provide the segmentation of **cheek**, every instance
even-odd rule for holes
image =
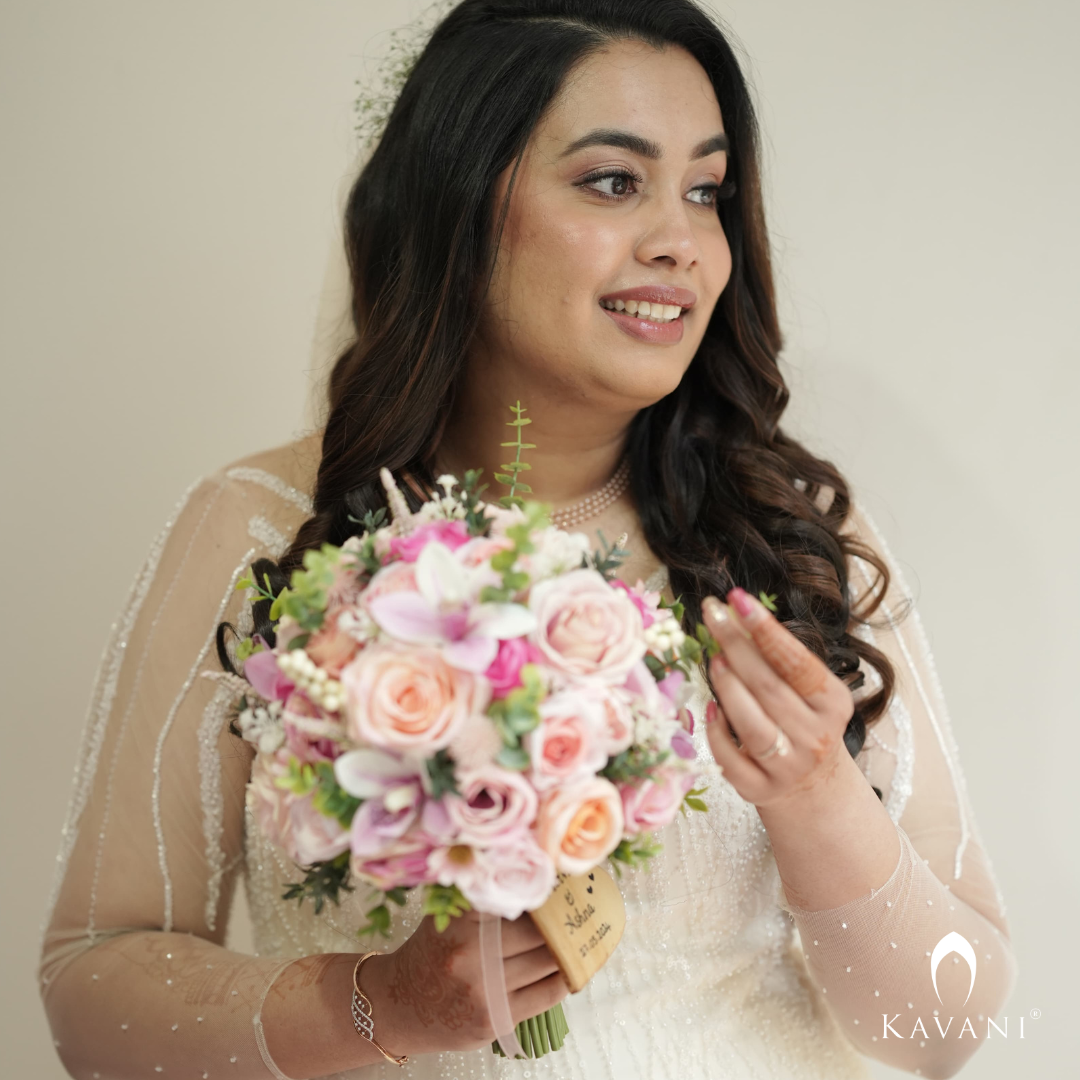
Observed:
[[[565,319],[577,324],[592,315],[592,306],[601,282],[612,277],[624,260],[625,245],[617,230],[546,208],[541,203],[520,222],[507,248],[511,305],[517,300],[531,306],[538,299],[543,299],[546,317],[557,311],[560,322],[565,326]]]
[[[722,228],[715,228],[702,238],[701,243],[703,277],[711,300],[715,302],[723,291],[731,277],[732,261],[730,246]]]

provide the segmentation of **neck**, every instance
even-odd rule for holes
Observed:
[[[522,459],[533,467],[520,478],[533,489],[531,497],[559,507],[579,501],[603,485],[614,473],[622,456],[633,412],[603,412],[578,397],[532,384],[509,387],[506,380],[491,378],[492,368],[486,365],[484,378],[467,378],[448,421],[437,456],[438,466],[461,476],[466,469],[483,468],[483,481],[490,485],[487,498],[497,498],[506,491],[493,480],[503,464],[514,460],[515,450],[499,444],[516,440],[516,429],[505,425],[515,417],[509,406],[520,400],[531,423],[522,430],[522,442],[535,443],[537,448],[523,452]]]

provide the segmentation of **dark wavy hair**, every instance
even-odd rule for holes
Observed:
[[[878,671],[882,685],[859,704],[844,736],[852,756],[862,748],[866,726],[882,714],[893,690],[894,673],[886,656],[851,631],[873,614],[888,584],[887,568],[873,551],[842,531],[850,508],[849,488],[840,473],[779,429],[789,394],[776,362],[781,346],[760,183],[757,124],[750,94],[734,53],[720,28],[690,0],[464,0],[439,24],[404,85],[380,142],[350,192],[344,230],[353,286],[354,343],[336,361],[329,384],[329,408],[311,518],[304,523],[273,577],[279,587],[309,549],[345,541],[368,510],[385,505],[379,467],[392,470],[415,505],[431,487],[431,467],[479,319],[510,197],[494,206],[495,180],[513,164],[515,174],[531,134],[575,64],[615,41],[639,40],[657,48],[679,46],[696,58],[713,84],[731,146],[729,172],[736,194],[718,205],[734,266],[697,353],[676,391],[637,414],[628,433],[633,492],[649,545],[669,569],[672,589],[685,603],[688,626],[697,622],[705,595],[725,595],[733,585],[777,595],[778,618],[854,689],[861,659]],[[878,581],[853,608],[848,589],[848,560],[855,555],[877,569]]]

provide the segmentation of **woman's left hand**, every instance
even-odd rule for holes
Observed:
[[[855,708],[850,690],[825,664],[775,619],[765,606],[738,587],[727,594],[730,608],[710,596],[703,604],[704,621],[722,649],[709,663],[709,677],[720,704],[710,703],[707,714],[709,743],[725,776],[744,799],[761,807],[791,799],[830,777],[848,753],[842,738]]]

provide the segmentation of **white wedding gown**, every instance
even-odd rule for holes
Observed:
[[[312,953],[362,950],[353,932],[363,922],[364,888],[321,912],[280,899],[284,883],[300,879],[296,868],[260,834],[243,806],[251,749],[226,731],[228,690],[202,673],[217,670],[213,631],[223,617],[243,625],[245,600],[233,587],[255,557],[279,555],[307,513],[319,442],[310,438],[227,467],[190,491],[140,573],[106,650],[88,717],[44,931],[39,984],[63,1062],[78,1077],[282,1077],[268,1053],[259,1016],[266,990],[289,961]],[[916,613],[872,633],[897,668],[898,693],[857,759],[899,829],[901,857],[895,871],[880,888],[837,909],[805,913],[787,904],[761,818],[719,774],[699,723],[695,737],[710,812],[681,818],[661,835],[665,849],[650,870],[623,875],[628,927],[614,957],[585,990],[565,1003],[571,1034],[564,1049],[539,1061],[508,1062],[485,1051],[420,1056],[402,1071],[388,1065],[356,1070],[350,1076],[567,1078],[577,1080],[843,1079],[869,1076],[862,1053],[922,1075],[951,1075],[982,1041],[1016,980],[1004,909],[965,791],[960,764],[923,632]],[[233,890],[241,877],[246,887],[257,956],[240,955],[222,948]],[[931,980],[930,951],[951,930],[968,939],[977,957],[977,976],[967,1004],[968,965],[952,954],[936,972],[940,1003]],[[896,566],[884,617],[898,615],[905,591]],[[397,921],[392,947],[411,931],[420,917],[411,904]],[[851,587],[866,589],[868,568],[856,561]],[[863,517],[855,523],[869,543],[882,547]],[[943,1040],[933,1023],[957,1015]],[[954,1037],[966,1015],[976,1036]]]

